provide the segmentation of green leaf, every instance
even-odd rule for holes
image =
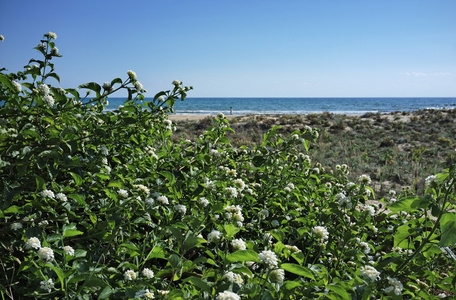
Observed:
[[[304,145],[307,153],[309,151],[310,145],[310,140],[305,140]]]
[[[398,228],[394,237],[394,247],[400,247],[405,249],[408,248],[408,243],[409,245],[407,238],[413,233],[413,229],[412,229],[407,225],[403,225],[399,227]]]
[[[95,175],[103,181],[108,179],[111,177],[107,174],[103,173],[96,173]]]
[[[160,246],[155,246],[149,254],[146,259],[146,261],[153,258],[159,258],[163,259],[165,258],[164,253],[164,249]]]
[[[178,229],[179,228],[173,226],[169,226],[168,228],[173,234],[176,239],[179,243],[180,245],[183,241],[183,238],[182,231]]]
[[[29,130],[24,130],[20,133],[25,136],[29,136],[34,137],[39,140],[41,139],[41,137],[35,130],[27,129]]]
[[[109,181],[108,187],[112,187],[123,188],[124,186],[122,182],[120,181],[111,181],[110,183]]]
[[[415,196],[417,197],[410,197],[399,200],[388,206],[389,209],[394,212],[400,211],[411,212],[415,211],[422,208],[422,209],[426,209],[429,205],[431,203],[431,199],[430,199],[426,197],[421,197]]]
[[[184,242],[184,251],[187,251],[205,241],[205,240],[196,236],[192,235],[191,235],[187,237]]]
[[[202,290],[206,292],[211,293],[212,288],[211,287],[208,283],[197,277],[194,276],[190,277],[189,277],[182,281],[187,282],[188,282]]]
[[[115,86],[113,85],[117,83],[123,84],[122,83],[122,79],[120,78],[116,78],[112,80],[111,83],[111,87]]]
[[[106,286],[101,292],[98,297],[98,299],[109,299],[111,295],[113,292],[112,288],[108,286]]]
[[[51,268],[56,273],[58,277],[62,288],[64,287],[64,281],[65,277],[63,271],[59,268],[49,263],[48,263],[44,266]]]
[[[49,73],[45,76],[47,77],[51,77],[55,78],[60,84],[60,77],[55,73]]]
[[[87,252],[86,250],[78,249],[76,249],[74,255],[75,258],[82,258],[86,256]]]
[[[0,74],[0,83],[2,83],[8,87],[8,88],[13,90],[15,89],[12,84],[10,79],[6,76],[2,74]]]
[[[170,172],[165,171],[158,173],[160,174],[166,178],[167,179],[168,179],[170,185],[174,184],[175,180],[175,176]]]
[[[281,268],[288,272],[301,276],[309,278],[315,280],[314,275],[313,275],[311,270],[308,268],[296,264],[288,263],[283,263],[285,264],[281,264]]]
[[[80,186],[81,185],[83,181],[81,177],[81,176],[78,175],[78,174],[71,172],[69,172],[72,176],[77,186]]]
[[[101,86],[98,84],[94,82],[89,82],[91,83],[86,83],[79,86],[79,89],[87,89],[95,91],[97,94],[97,96],[99,96],[101,91]]]
[[[285,233],[283,231],[276,229],[275,229],[270,232],[273,237],[277,239],[277,240],[281,242],[282,241],[283,241],[285,237]]]
[[[302,286],[303,285],[299,282],[293,281],[285,281],[284,284],[283,288],[286,290],[291,290],[298,287]]]
[[[79,203],[79,204],[84,205],[86,204],[84,197],[78,194],[71,194],[67,195],[67,197],[72,199]]]
[[[15,205],[12,206],[8,207],[7,209],[2,212],[7,213],[22,213],[22,210],[20,209],[21,208]]]
[[[265,291],[262,296],[261,300],[275,300],[277,299],[273,297],[270,291]]]
[[[74,96],[76,100],[80,100],[80,96],[77,90],[75,89],[67,88],[69,89],[65,89],[66,91]]]
[[[66,237],[70,237],[83,234],[84,233],[76,229],[76,224],[72,223],[71,224],[67,224],[63,225],[63,229],[62,227],[63,232],[63,236]]]
[[[181,258],[177,255],[176,254],[172,254],[169,258],[168,260],[173,269],[176,270],[181,268],[182,264]]]
[[[224,226],[224,227],[226,234],[227,239],[229,239],[234,236],[234,235],[240,231],[240,228],[235,226],[236,225],[230,224],[228,224]]]
[[[248,283],[244,285],[238,290],[239,294],[244,294],[248,295],[253,298],[261,291],[261,286],[257,284],[253,283]]]
[[[36,178],[37,189],[35,190],[40,191],[46,189],[46,185],[45,181],[42,177],[38,176],[36,176],[35,180]]]
[[[441,219],[440,222],[440,228],[442,235],[439,244],[440,247],[447,247],[451,245],[456,244],[456,214],[451,212],[450,212],[443,214]]]
[[[232,253],[227,256],[227,259],[231,262],[245,261],[249,261],[258,262],[259,261],[258,257],[258,253],[252,250],[239,250],[237,251]]]
[[[343,298],[341,299],[351,299],[350,295],[347,292],[344,288],[338,285],[334,284],[330,284],[326,286],[326,288],[334,292],[340,296]]]

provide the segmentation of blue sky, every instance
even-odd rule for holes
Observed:
[[[134,70],[151,97],[160,90],[170,89],[172,80],[178,79],[195,88],[189,96],[198,97],[456,97],[456,1],[452,0],[321,0],[317,1],[277,0],[213,0],[85,1],[55,1],[17,0],[13,1],[0,1],[0,32],[6,39],[0,46],[0,67],[5,67],[11,72],[19,71],[32,58],[39,58],[39,53],[33,49],[45,33],[52,31],[57,34],[56,45],[64,57],[55,59],[56,72],[61,76],[61,87],[75,87],[82,83],[93,81],[101,84],[116,77],[126,78],[128,69]]]

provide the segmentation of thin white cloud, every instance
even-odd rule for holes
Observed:
[[[418,77],[436,76],[452,76],[454,75],[450,72],[413,72],[405,72],[401,73],[401,74],[409,76]]]

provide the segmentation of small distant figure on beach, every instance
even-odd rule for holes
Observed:
[[[233,109],[234,108],[230,107],[230,115],[234,114],[233,113]]]

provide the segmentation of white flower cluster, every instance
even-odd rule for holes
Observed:
[[[377,271],[374,267],[370,266],[363,266],[361,269],[361,275],[369,278],[370,280],[375,281],[379,279],[380,277],[380,272]]]
[[[227,193],[228,197],[232,198],[236,198],[238,196],[238,192],[236,188],[234,187],[226,187],[225,190]]]
[[[49,279],[46,281],[41,281],[40,283],[40,287],[41,289],[46,290],[50,293],[52,289],[53,287],[54,289],[54,284],[52,280],[53,279]]]
[[[52,249],[48,247],[43,247],[38,250],[38,254],[40,258],[41,259],[47,261],[52,261],[54,258],[54,253]]]
[[[157,156],[155,152],[155,148],[148,146],[145,147],[145,152],[149,155],[158,160],[159,157]]]
[[[261,262],[266,264],[268,268],[273,269],[273,268],[277,268],[278,262],[278,260],[276,255],[273,251],[267,250],[263,250],[265,251],[260,252],[258,256],[260,261]]]
[[[315,236],[320,242],[320,244],[326,244],[329,234],[326,228],[326,227],[321,226],[317,226],[313,228],[312,231]]]
[[[208,234],[207,239],[207,240],[209,243],[214,242],[214,243],[219,241],[221,239],[222,235],[223,234],[219,231],[217,230],[213,230]]]
[[[148,268],[144,268],[144,271],[143,269],[142,273],[146,278],[150,279],[154,277],[154,272]]]
[[[366,211],[367,212],[369,216],[371,216],[375,215],[375,208],[373,206],[369,205],[364,205],[363,207],[364,211]]]
[[[26,249],[30,249],[32,248],[37,249],[37,250],[41,248],[41,244],[38,238],[34,237],[31,237],[31,238],[27,240],[26,245]]]
[[[335,196],[335,199],[338,203],[339,207],[341,210],[346,209],[351,209],[352,207],[351,199],[348,197],[343,193],[340,193]]]
[[[288,183],[286,187],[285,186],[284,190],[286,193],[290,193],[295,187],[293,183]]]
[[[289,245],[285,245],[285,249],[286,247],[290,252],[294,253],[298,253],[302,251],[298,248],[299,247],[292,245],[294,246]]]
[[[128,196],[128,191],[124,189],[119,189],[117,192],[120,197],[123,198],[127,198]]]
[[[187,209],[185,205],[178,204],[174,206],[174,210],[178,213],[182,215],[182,216],[186,214]]]
[[[138,81],[137,80],[134,84],[135,87],[138,92],[145,92],[143,85]]]
[[[428,176],[425,180],[425,184],[427,188],[428,187],[435,183],[435,184],[439,182],[438,181],[437,175],[432,175]]]
[[[311,159],[309,155],[305,154],[300,152],[299,154],[298,152],[298,158],[307,163],[308,164],[312,163],[311,162]]]
[[[246,243],[241,239],[235,239],[231,241],[231,245],[235,251],[240,250],[246,250]]]
[[[132,280],[136,279],[137,274],[136,273],[136,272],[130,269],[130,270],[125,271],[124,275],[124,279],[127,280],[131,281]]]
[[[133,187],[138,189],[142,191],[147,195],[151,194],[150,193],[150,189],[144,185],[140,184],[136,185],[133,185]]]
[[[18,230],[23,228],[23,225],[20,223],[12,223],[10,227],[12,230]]]
[[[383,290],[387,293],[389,293],[393,291],[395,295],[399,295],[402,293],[403,287],[402,283],[398,280],[395,278],[393,278],[387,277],[388,281],[391,286],[388,287]]]
[[[66,255],[74,256],[75,251],[74,250],[71,246],[64,246],[63,248]]]
[[[205,188],[209,190],[214,191],[216,190],[216,186],[215,183],[207,178],[206,177]]]
[[[44,189],[41,193],[42,197],[47,198],[49,198],[54,199],[55,197],[55,195],[53,191],[45,189],[45,191]]]
[[[164,205],[168,205],[169,203],[169,201],[167,197],[163,195],[161,195],[157,197],[157,201],[163,204]]]
[[[181,85],[181,81],[177,80],[175,80],[171,83],[176,86],[177,86]]]
[[[284,279],[285,277],[285,273],[283,269],[274,269],[276,270],[272,270],[269,274],[269,277],[271,280],[272,281],[279,284],[283,284]]]
[[[12,81],[13,86],[14,88],[17,92],[21,92],[22,91],[22,87],[20,83],[16,81]]]
[[[135,298],[141,298],[150,299],[154,299],[155,297],[154,293],[150,291],[148,290],[150,289],[143,289],[145,290],[141,290],[135,293]]]
[[[370,248],[368,243],[364,242],[360,242],[359,245],[361,249],[362,247],[363,253],[368,254],[371,250],[371,248]]]
[[[136,79],[137,76],[135,72],[131,70],[128,70],[127,73],[130,78],[135,79]]]
[[[42,84],[38,85],[38,90],[42,95],[42,99],[46,106],[51,107],[53,106],[55,101],[51,93],[49,86],[45,84]]]
[[[234,184],[238,189],[240,191],[244,190],[245,186],[245,182],[241,179],[236,179],[235,181],[234,179]]]
[[[242,214],[242,207],[238,205],[230,205],[225,208],[226,212],[225,216],[227,220],[237,222],[238,227],[242,227],[242,221],[244,221],[244,218]]]
[[[241,299],[240,296],[232,292],[228,291],[224,291],[224,292],[219,293],[217,297],[217,300],[239,300]]]
[[[103,155],[107,156],[109,155],[109,151],[106,146],[102,146],[98,148],[98,151]]]
[[[172,131],[172,121],[168,119],[167,119],[163,121],[163,124],[166,130],[171,131]]]
[[[110,82],[104,82],[103,86],[102,87],[105,91],[109,92],[113,91],[113,89]]]
[[[243,283],[243,280],[240,274],[234,273],[231,271],[229,271],[222,276],[222,280],[225,280],[230,282],[234,282],[240,285],[244,284]]]
[[[229,169],[227,166],[225,169],[226,173],[226,175],[233,177],[234,177],[238,174],[237,173],[235,169]]]
[[[161,295],[165,295],[169,294],[169,290],[157,290],[157,293]]]
[[[51,39],[56,39],[57,37],[56,33],[52,32],[49,32],[46,36],[50,38]]]
[[[204,207],[205,207],[210,204],[209,203],[209,202],[206,198],[202,197],[200,199],[199,197],[198,203]]]
[[[221,156],[221,152],[219,152],[219,151],[215,149],[211,149],[209,152],[210,155],[215,157],[219,157]]]
[[[365,184],[369,184],[371,183],[371,179],[369,175],[368,175],[362,174],[364,175],[360,175],[358,179],[361,183]]]
[[[55,197],[57,198],[55,199],[62,201],[62,202],[66,202],[68,200],[66,195],[62,193],[58,193]]]

